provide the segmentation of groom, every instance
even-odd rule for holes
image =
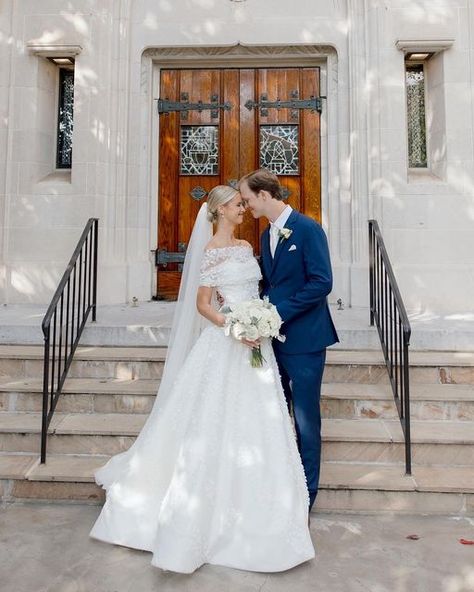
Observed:
[[[327,296],[332,290],[332,274],[327,239],[321,226],[312,219],[299,213],[283,202],[282,189],[276,176],[265,169],[260,169],[244,176],[239,183],[239,190],[243,199],[255,218],[265,217],[271,222],[261,235],[261,263],[263,279],[262,296],[268,296],[271,303],[275,305],[283,321],[281,332],[287,337],[284,343],[274,340],[274,348],[289,409],[293,408],[298,446],[304,467],[310,500],[309,511],[313,506],[318,490],[320,468],[321,442],[320,394],[327,347],[339,341],[327,304]]]

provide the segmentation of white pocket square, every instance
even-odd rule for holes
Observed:
[[[295,244],[293,244],[293,246],[292,244],[288,250],[289,251],[295,251],[297,248]]]

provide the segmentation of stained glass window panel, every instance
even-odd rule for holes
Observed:
[[[406,68],[407,117],[408,127],[408,153],[409,167],[414,168],[427,168],[427,163],[426,129],[425,116],[425,98],[424,73],[422,65],[414,65]]]
[[[59,74],[58,128],[57,131],[57,151],[56,164],[57,168],[71,168],[72,158],[73,111],[74,99],[74,71],[72,70],[61,68]]]
[[[218,126],[181,126],[180,151],[181,164],[180,169],[182,175],[218,175]]]
[[[295,175],[299,174],[299,129],[297,125],[262,125],[260,128],[260,167],[265,168],[277,175]]]

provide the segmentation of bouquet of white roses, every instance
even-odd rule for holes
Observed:
[[[226,307],[220,311],[226,313],[225,334],[230,335],[237,339],[244,338],[253,341],[262,338],[275,338],[282,342],[285,341],[285,336],[280,335],[279,331],[282,324],[282,320],[277,311],[276,307],[266,297],[262,300],[258,299],[242,302],[231,307]],[[251,359],[251,363],[252,367],[261,367],[265,361],[261,351],[260,344],[256,347],[252,348]]]

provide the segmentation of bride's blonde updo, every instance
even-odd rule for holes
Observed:
[[[207,202],[207,217],[210,222],[215,223],[218,218],[218,207],[225,204],[233,199],[239,192],[232,187],[227,185],[220,185],[215,187],[209,192]]]

